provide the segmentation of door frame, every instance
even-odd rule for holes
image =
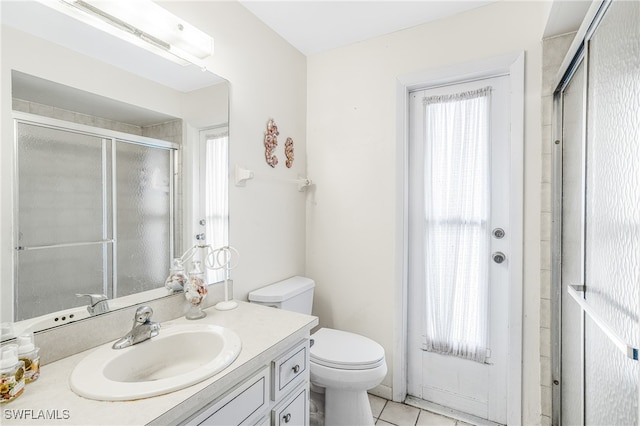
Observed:
[[[408,285],[408,200],[409,92],[430,86],[438,86],[507,74],[509,79],[510,101],[510,155],[511,159],[510,178],[512,184],[510,188],[510,225],[512,242],[510,265],[509,321],[507,375],[507,424],[520,424],[522,420],[522,351],[523,299],[524,181],[524,87],[525,53],[521,51],[485,59],[436,69],[421,71],[398,77],[396,83],[396,168],[397,205],[399,213],[396,223],[396,235],[402,235],[397,241],[396,257],[395,261],[397,282],[402,284],[396,288],[395,296],[393,372],[392,397],[394,401],[404,401],[407,395],[407,327],[408,305],[407,301]]]

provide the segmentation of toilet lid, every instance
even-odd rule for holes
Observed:
[[[377,367],[384,364],[384,350],[380,344],[366,337],[357,334],[326,328],[322,328],[315,333],[310,337],[315,341],[310,351],[310,358],[312,362],[332,368],[345,369],[368,369]]]

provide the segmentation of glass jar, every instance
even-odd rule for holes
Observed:
[[[165,287],[170,293],[170,294],[183,292],[186,284],[188,280],[181,258],[174,258],[172,266],[170,269],[170,274],[165,283]]]
[[[6,403],[18,397],[23,393],[25,385],[24,362],[18,359],[18,346],[14,344],[10,344],[0,348],[0,403]]]
[[[201,268],[201,261],[193,261],[191,269],[189,273],[189,278],[186,286],[185,287],[185,297],[191,306],[185,317],[190,320],[204,318],[207,314],[201,309],[201,304],[207,294],[207,288],[205,280],[205,275]]]

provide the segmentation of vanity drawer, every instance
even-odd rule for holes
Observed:
[[[186,423],[190,426],[201,425],[221,425],[228,426],[235,425],[254,424],[256,420],[265,413],[269,404],[268,398],[269,368],[267,366],[255,375],[227,394]]]
[[[272,362],[272,393],[271,398],[275,401],[295,387],[295,386],[309,377],[309,340],[305,340],[279,358]]]
[[[272,411],[272,426],[305,426],[309,424],[309,397],[308,386],[305,385],[292,393],[291,397],[274,409]]]

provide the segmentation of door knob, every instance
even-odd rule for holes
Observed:
[[[503,263],[506,259],[506,255],[504,253],[500,252],[495,252],[492,254],[492,258],[495,263],[499,264]]]

